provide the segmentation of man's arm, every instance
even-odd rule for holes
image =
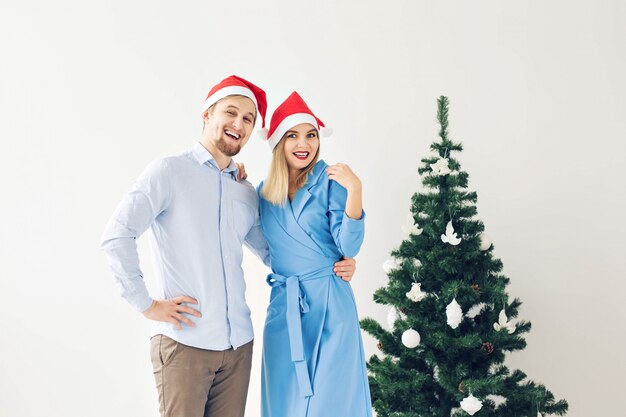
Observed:
[[[263,234],[262,229],[260,223],[260,219],[258,211],[255,216],[254,223],[252,227],[246,236],[244,243],[266,266],[271,267],[270,263],[269,248],[266,240]]]
[[[191,322],[179,313],[183,312],[199,316],[200,312],[178,304],[185,302],[197,304],[197,301],[189,297],[181,297],[171,300],[156,301],[151,298],[146,287],[140,267],[136,241],[147,229],[158,215],[164,212],[169,205],[170,191],[166,161],[160,160],[151,163],[136,181],[131,191],[127,194],[119,205],[105,228],[100,245],[106,254],[112,271],[122,297],[126,299],[133,308],[153,320],[169,322],[180,328],[180,321],[191,326]]]
[[[334,273],[345,281],[350,282],[356,270],[356,260],[353,258],[344,258],[340,261],[336,262],[334,266]]]

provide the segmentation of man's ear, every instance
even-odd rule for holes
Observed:
[[[202,115],[202,119],[205,124],[208,122],[210,116],[210,112],[208,108]]]

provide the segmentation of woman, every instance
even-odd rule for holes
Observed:
[[[343,257],[355,257],[363,241],[364,231],[360,180],[345,164],[329,166],[319,159],[319,130],[324,126],[295,91],[277,108],[272,117],[268,140],[273,156],[268,178],[259,185],[261,225],[269,247],[273,273],[268,276],[268,284],[273,286],[264,331],[262,382],[262,416],[267,417],[371,417],[371,402],[356,306],[350,284],[333,274],[333,264]]]

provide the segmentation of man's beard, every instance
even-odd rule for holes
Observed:
[[[220,138],[216,143],[217,149],[225,155],[229,157],[233,157],[239,153],[241,149],[241,145],[239,143],[235,144],[231,144],[225,138]]]

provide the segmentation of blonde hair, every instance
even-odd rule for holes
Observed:
[[[284,206],[288,198],[289,184],[289,172],[284,149],[286,133],[273,150],[272,159],[268,175],[260,192],[263,197],[272,204],[280,206]],[[306,183],[309,174],[313,169],[319,157],[319,146],[315,156],[308,166],[299,171],[295,180],[296,190],[302,188]]]

